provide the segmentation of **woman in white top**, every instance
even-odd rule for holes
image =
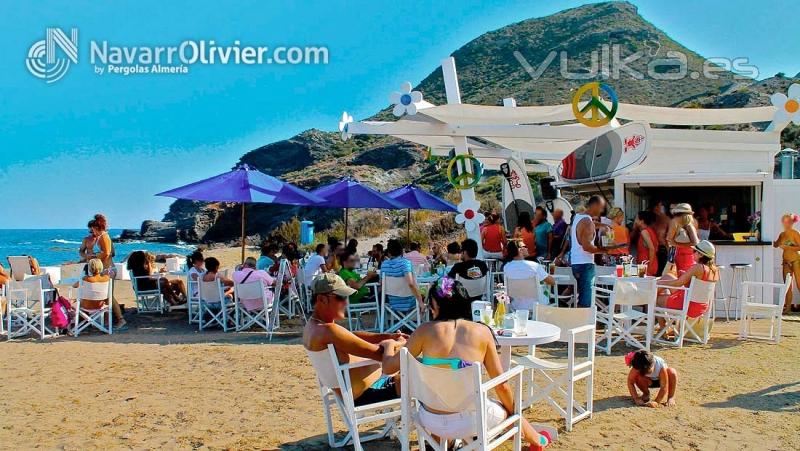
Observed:
[[[199,299],[199,286],[198,282],[205,272],[205,266],[204,257],[201,251],[197,250],[187,257],[187,264],[190,268],[188,272],[188,284],[187,291],[189,292],[192,299]]]
[[[509,241],[506,249],[507,255],[511,260],[504,265],[503,270],[506,285],[511,280],[520,280],[536,278],[541,283],[545,283],[549,285],[554,285],[555,281],[539,263],[525,259],[526,255],[523,255],[515,241]],[[532,310],[537,300],[543,300],[543,294],[540,286],[539,291],[531,294],[530,298],[518,299],[512,299],[512,307],[516,309],[525,309]]]

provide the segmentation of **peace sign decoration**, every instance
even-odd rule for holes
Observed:
[[[454,156],[450,161],[447,167],[446,174],[450,183],[456,188],[463,190],[473,188],[479,183],[483,173],[483,164],[476,158],[470,155],[464,154],[460,154]]]
[[[618,98],[616,92],[608,85],[601,82],[595,81],[582,85],[572,98],[572,105],[573,113],[577,121],[589,127],[600,127],[606,125],[613,119],[617,112],[618,108]],[[590,97],[587,103],[582,108],[578,107],[582,99],[589,92]],[[604,94],[611,103],[611,109],[608,109],[602,101]]]

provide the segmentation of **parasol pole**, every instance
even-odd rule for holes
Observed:
[[[349,208],[345,208],[344,213],[345,218],[344,225],[344,242],[346,245],[348,238],[348,219],[349,221],[348,212]]]
[[[410,236],[410,232],[411,212],[411,208],[407,209],[407,237],[406,248],[410,250],[410,242],[411,244]]]
[[[241,205],[241,246],[242,244],[241,253],[241,262],[243,265],[245,258],[245,248],[246,238],[245,234],[246,214],[245,209],[247,204],[243,202]]]

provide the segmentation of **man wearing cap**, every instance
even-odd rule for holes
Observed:
[[[330,273],[326,273],[314,278],[311,285],[313,312],[303,331],[303,344],[313,362],[323,352],[327,352],[327,345],[333,344],[338,356],[339,363],[349,363],[366,359],[381,361],[385,346],[404,346],[407,336],[401,333],[383,334],[358,331],[352,332],[334,322],[345,319],[348,299],[356,290],[348,286],[340,276]],[[399,396],[399,384],[394,377],[382,378],[380,363],[373,365],[350,369],[350,375],[354,400],[356,406],[394,399]]]

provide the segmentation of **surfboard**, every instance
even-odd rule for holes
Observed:
[[[565,182],[575,184],[604,181],[630,172],[645,160],[649,151],[651,139],[649,125],[641,122],[632,122],[603,134],[583,144],[563,159],[559,167],[560,178]]]
[[[516,228],[518,216],[521,212],[526,211],[533,217],[533,213],[536,205],[536,201],[526,172],[524,162],[515,158],[511,158],[506,161],[509,167],[509,177],[503,180],[502,200],[503,204],[503,218],[506,230],[512,231]]]
[[[560,196],[550,201],[544,201],[544,205],[548,213],[548,220],[551,224],[555,222],[554,221],[552,212],[557,209],[562,210],[563,214],[563,218],[566,223],[570,225],[571,219],[571,212],[573,208],[571,204],[564,198]]]

